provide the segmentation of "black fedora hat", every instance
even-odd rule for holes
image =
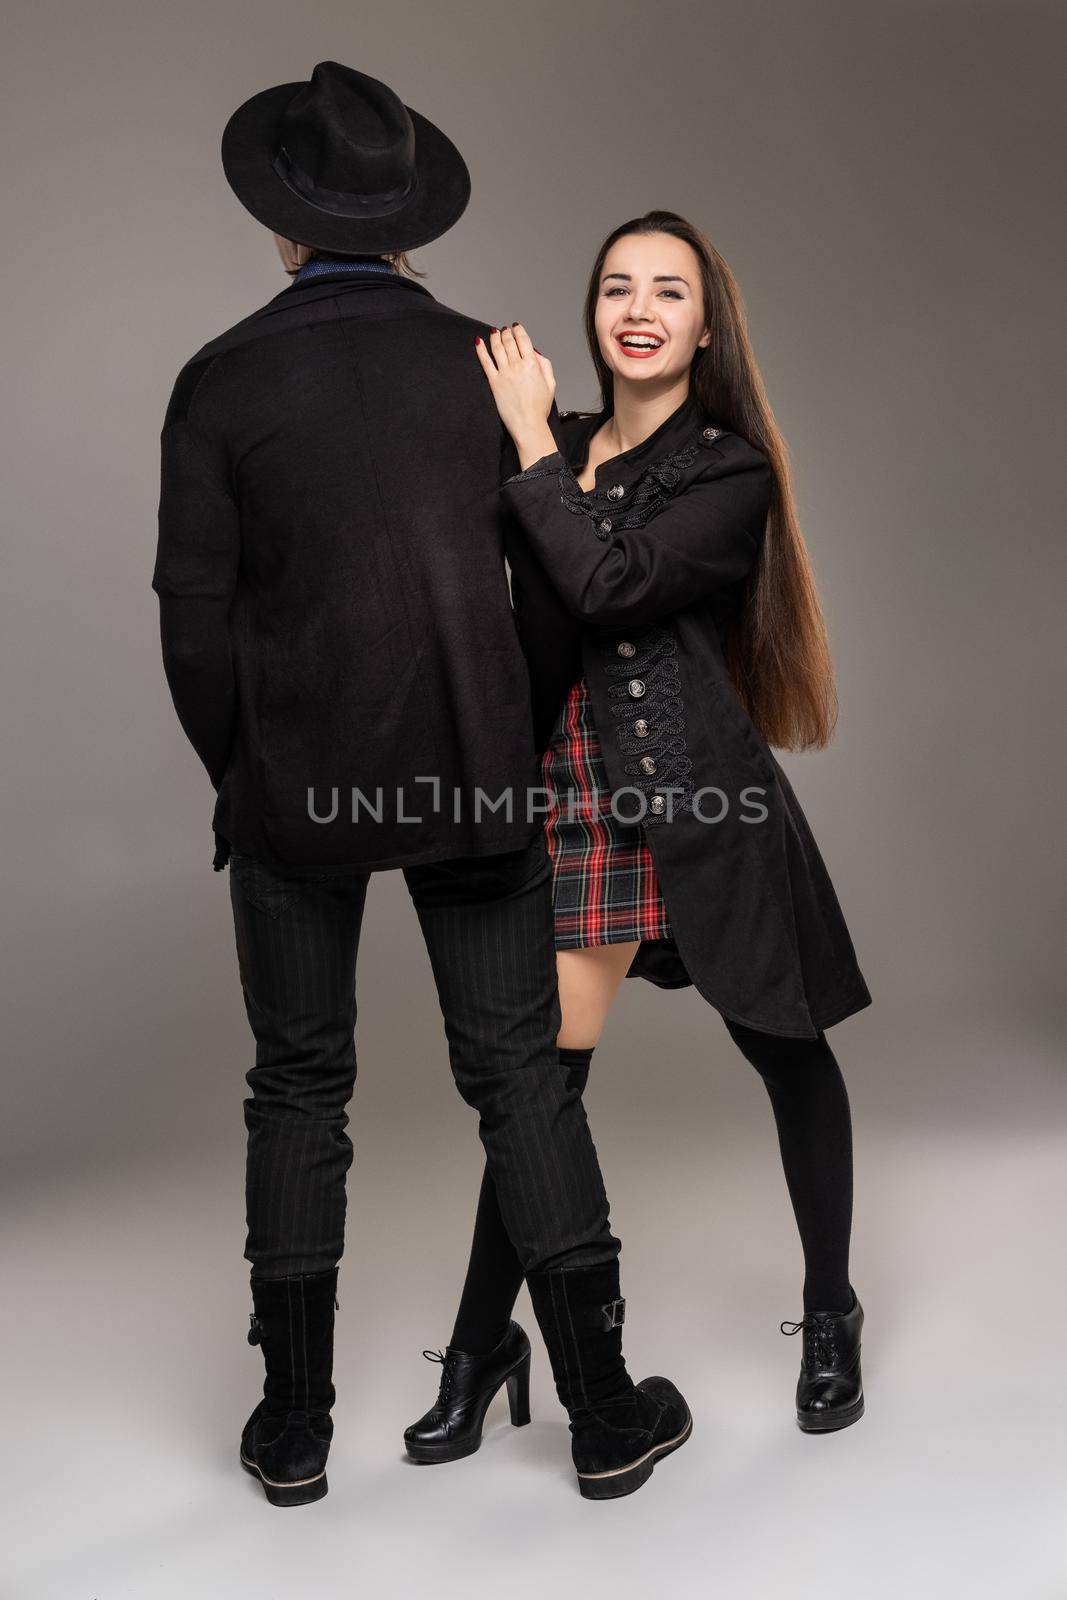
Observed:
[[[256,94],[233,113],[222,135],[222,158],[226,177],[239,199],[257,220],[287,239],[339,254],[371,254],[415,248],[443,234],[462,215],[470,197],[470,175],[459,150],[438,127],[408,106],[385,83],[334,61],[316,64],[309,81],[279,85]]]

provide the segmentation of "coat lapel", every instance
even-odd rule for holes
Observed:
[[[684,401],[645,439],[629,450],[600,464],[596,471],[591,495],[600,495],[612,484],[621,483],[628,488],[650,466],[671,453],[694,436],[701,413],[697,398],[691,391]],[[586,463],[591,439],[612,413],[606,407],[595,413],[561,413],[562,435],[567,446],[568,461],[574,471],[580,471]]]

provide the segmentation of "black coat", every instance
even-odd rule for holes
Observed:
[[[537,747],[543,750],[571,683],[583,671],[618,815],[640,821],[653,858],[674,937],[642,942],[629,972],[667,988],[691,984],[724,1015],[767,1032],[808,1038],[871,1002],[834,889],[793,789],[761,734],[743,709],[723,662],[722,633],[762,543],[773,480],[767,457],[702,413],[693,395],[641,444],[597,468],[593,493],[583,495],[573,475],[587,460],[589,440],[607,413],[562,413],[553,429],[562,449],[509,478],[500,492],[518,521],[507,542],[514,600],[533,685]]]
[[[176,710],[217,791],[213,820],[219,869],[233,847],[277,869],[367,870],[519,849],[544,825],[523,799],[540,781],[531,724],[530,683],[508,592],[500,482],[518,463],[474,350],[475,335],[487,338],[490,326],[445,307],[420,283],[399,276],[340,272],[293,283],[253,315],[198,351],[177,377],[162,431],[158,545],[152,586],[159,595],[164,662]],[[326,823],[309,816],[308,789],[317,815],[329,818],[336,788],[339,814]],[[366,798],[351,822],[353,788]],[[513,790],[510,820],[500,799]]]

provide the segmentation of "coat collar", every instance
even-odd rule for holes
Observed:
[[[292,281],[289,286],[278,294],[270,304],[287,306],[312,300],[321,296],[364,292],[399,293],[414,292],[434,300],[431,291],[422,284],[397,272],[360,271],[356,272],[342,268],[335,272],[325,272]]]
[[[310,322],[323,313],[307,311],[317,302],[354,294],[366,294],[372,297],[366,303],[366,310],[373,314],[382,304],[374,296],[404,296],[414,293],[439,304],[429,290],[416,281],[397,274],[343,271],[335,274],[326,274],[291,283],[265,304],[201,348],[189,361],[202,361],[257,339],[274,330],[298,324],[306,317]]]
[[[649,435],[632,448],[600,464],[594,476],[595,489],[599,489],[603,477],[613,479],[642,471],[649,463],[690,436],[703,416],[695,391],[691,390],[685,400]],[[581,471],[587,461],[590,440],[612,413],[610,406],[591,414],[583,413],[561,418],[563,435],[567,442],[569,464],[574,472]]]
[[[302,282],[312,277],[318,277],[340,273],[375,273],[396,276],[398,269],[392,264],[379,257],[359,257],[341,261],[332,261],[313,256],[301,266],[295,275],[293,281]]]

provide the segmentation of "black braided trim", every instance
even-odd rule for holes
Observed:
[[[673,816],[692,808],[692,761],[687,752],[686,727],[677,658],[678,641],[668,627],[660,625],[646,631],[636,638],[637,653],[628,659],[607,661],[604,668],[609,678],[623,680],[610,683],[608,691],[616,724],[616,734],[625,773],[650,803],[657,790],[681,791],[666,795]],[[637,677],[645,684],[646,693],[637,700],[628,694],[627,683]],[[650,826],[668,821],[668,811],[658,815],[649,808],[641,821]],[[650,775],[642,772],[638,761],[647,755],[656,760],[657,772]],[[649,723],[649,734],[641,738],[633,732],[633,724],[642,717]]]
[[[691,443],[649,465],[641,474],[630,493],[626,507],[621,514],[612,514],[613,528],[624,529],[643,526],[675,492],[682,478],[684,469],[690,466],[699,453],[699,445]]]
[[[558,477],[561,503],[570,513],[588,518],[598,539],[606,540],[612,532],[643,526],[677,490],[685,470],[698,457],[700,446],[692,442],[650,463],[635,481],[624,509],[605,489],[582,490],[573,471],[560,451],[545,456],[525,470],[510,477],[508,483],[541,477],[555,471]]]

